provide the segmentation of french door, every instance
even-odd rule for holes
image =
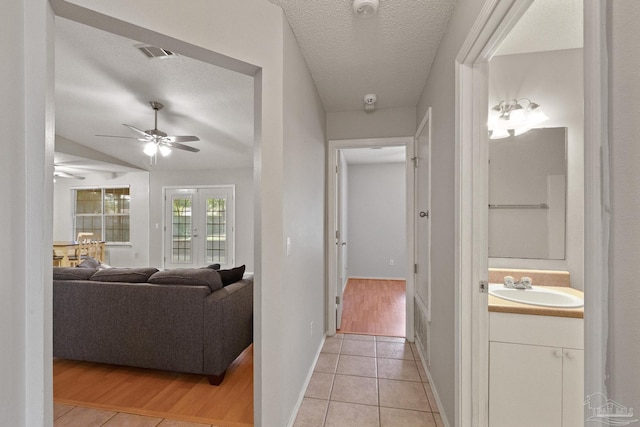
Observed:
[[[199,267],[217,263],[223,268],[232,266],[234,261],[234,188],[230,186],[220,187],[173,188],[165,189],[164,262],[164,268],[176,268]]]

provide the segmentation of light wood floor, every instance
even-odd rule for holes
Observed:
[[[348,280],[343,296],[343,311],[340,332],[390,336],[405,337],[406,332],[405,325],[406,314],[405,310],[406,302],[406,282],[402,280],[352,279]]]
[[[117,366],[55,359],[53,369],[54,401],[62,404],[85,406],[116,411],[209,424],[224,427],[244,427],[253,426],[253,346],[249,346],[227,370],[225,379],[220,386],[211,386],[205,377],[200,375],[182,374]]]

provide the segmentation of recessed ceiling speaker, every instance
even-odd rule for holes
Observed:
[[[368,18],[376,14],[379,4],[379,0],[354,0],[353,5],[353,9],[356,16],[364,18]]]

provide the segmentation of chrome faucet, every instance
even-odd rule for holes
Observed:
[[[519,281],[514,281],[514,278],[511,276],[504,276],[504,287],[509,288],[522,290],[527,289],[532,289],[532,281],[530,277],[522,277]]]

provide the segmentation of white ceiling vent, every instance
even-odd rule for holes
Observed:
[[[138,45],[134,47],[139,49],[143,54],[149,58],[165,58],[177,56],[175,53],[165,49],[153,46],[147,45]]]

